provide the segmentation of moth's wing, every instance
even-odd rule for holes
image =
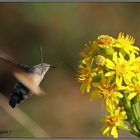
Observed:
[[[20,64],[12,57],[6,53],[2,51],[0,51],[0,59],[9,64],[17,66],[18,65]]]
[[[12,57],[4,52],[0,51],[0,60],[2,60],[8,64],[12,67],[11,70],[11,71],[14,75],[16,79],[22,83],[24,85],[31,91],[35,94],[38,95],[44,95],[45,93],[39,86],[34,83],[33,78],[33,74],[29,73],[28,72],[29,69],[31,69],[31,67],[27,65],[21,64],[20,64]]]
[[[32,67],[30,66],[18,63],[17,60],[12,57],[6,53],[2,51],[0,51],[0,60],[4,61],[6,63],[14,68],[14,67],[23,68],[24,70],[28,70]]]
[[[36,85],[36,84],[33,79],[34,79],[33,74],[32,73],[28,73],[20,69],[18,69],[13,72],[13,73],[17,80],[18,80],[24,85],[34,94],[39,95],[37,96],[46,95],[44,91],[41,89],[39,85]]]

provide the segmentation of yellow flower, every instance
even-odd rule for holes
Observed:
[[[89,41],[89,44],[85,44],[85,46],[84,51],[83,51],[80,53],[82,57],[83,56],[85,58],[93,57],[92,56],[92,55],[95,51],[97,47],[97,44],[94,40],[93,42]]]
[[[99,47],[102,48],[107,48],[111,46],[114,42],[114,39],[111,37],[107,35],[102,35],[98,37],[97,42]]]
[[[135,40],[132,36],[126,35],[125,37],[124,33],[119,33],[118,38],[115,42],[113,46],[114,47],[115,47],[119,48],[123,50],[128,54],[132,53],[130,52],[137,53],[138,53],[139,49],[138,47],[134,46],[133,45],[135,41]]]
[[[104,66],[105,64],[105,57],[104,57],[101,55],[97,55],[95,58],[95,63],[100,66]]]
[[[134,53],[131,53],[129,56],[129,60],[124,59],[124,55],[123,57],[122,53],[119,53],[119,57],[117,56],[117,52],[114,52],[113,55],[113,61],[109,60],[111,59],[106,59],[106,66],[110,71],[105,74],[106,77],[114,75],[116,75],[116,84],[119,86],[123,85],[122,84],[123,79],[125,83],[128,84],[131,82],[132,77],[135,77],[135,72],[134,72],[137,67],[138,66],[132,64],[135,62],[135,57]]]
[[[78,80],[81,84],[82,82],[80,89],[82,92],[86,92],[84,91],[89,92],[91,88],[92,77],[93,79],[94,73],[92,67],[93,59],[88,58],[83,60],[81,65],[79,65],[78,78]]]
[[[107,136],[111,135],[115,138],[118,138],[118,128],[123,129],[128,129],[127,125],[124,124],[124,120],[128,119],[127,118],[126,112],[122,109],[124,108],[118,107],[117,109],[112,111],[111,113],[110,111],[110,115],[106,116],[105,121],[106,124],[105,125],[102,129],[102,131],[103,135]]]
[[[136,81],[133,81],[133,83],[131,82],[126,88],[126,92],[129,93],[128,98],[130,100],[135,97],[138,96],[136,97],[140,97],[140,80]]]
[[[97,83],[93,83],[93,88],[94,86],[93,92],[90,94],[89,95],[90,100],[92,100],[98,98],[102,98],[103,102],[106,104],[107,110],[112,110],[116,107],[114,106],[119,103],[119,98],[122,98],[123,96],[119,91],[119,90],[123,90],[126,88],[122,86],[118,88],[115,83],[112,83],[112,81],[113,77],[105,78],[103,74],[102,76],[102,80],[101,81]]]

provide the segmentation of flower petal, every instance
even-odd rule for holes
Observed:
[[[104,60],[106,61],[106,67],[109,69],[114,69],[115,64],[109,59]]]
[[[115,74],[115,71],[111,71],[106,73],[105,74],[106,78],[107,77],[111,76]]]
[[[113,92],[117,97],[122,98],[123,98],[123,96],[120,92],[114,91],[116,92]]]
[[[119,90],[125,90],[127,88],[124,86],[120,86],[116,88]]]
[[[109,131],[110,131],[110,127],[108,127],[103,131],[103,135],[108,135]]]
[[[136,92],[132,92],[129,96],[128,94],[128,100],[130,100],[136,96],[138,94]]]
[[[135,55],[136,54],[132,53],[128,56],[130,57],[129,64],[133,63],[135,60]]]
[[[113,55],[113,60],[116,64],[118,59],[117,56],[117,52],[114,52]]]
[[[112,134],[114,138],[118,138],[118,132],[116,127],[114,126],[111,131],[111,136]]]

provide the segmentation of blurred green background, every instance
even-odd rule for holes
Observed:
[[[88,98],[86,94],[82,95],[79,89],[80,85],[77,83],[75,73],[73,70],[77,70],[77,67],[81,58],[79,53],[83,48],[85,43],[86,43],[90,40],[95,40],[98,35],[107,34],[117,38],[119,32],[123,32],[132,35],[137,40],[135,45],[140,46],[140,30],[139,26],[140,22],[140,3],[0,3],[0,49],[6,51],[21,63],[33,66],[40,62],[39,46],[42,46],[43,50],[44,61],[47,63],[58,66],[58,68],[47,72],[46,76],[40,86],[46,91],[48,95],[44,97],[38,97],[34,95],[18,106],[22,110],[47,133],[52,137],[102,137],[100,130],[103,124],[101,120],[104,116],[100,100],[89,102]],[[0,135],[0,137],[34,137],[29,130],[20,124],[0,107],[0,130],[6,129],[14,131],[13,133],[8,135]],[[15,81],[8,68],[5,64],[0,63],[0,91],[7,95],[11,90],[15,83]],[[120,137],[132,136],[132,135],[124,131],[120,131]]]

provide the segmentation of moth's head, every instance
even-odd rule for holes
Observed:
[[[48,68],[55,68],[55,66],[51,66],[50,64],[44,63],[43,58],[42,49],[40,46],[40,64],[33,66],[33,69],[34,73],[35,73],[41,76],[42,78],[42,80],[48,70],[50,69]]]
[[[44,77],[46,73],[49,69],[50,68],[50,64],[44,63],[43,63],[33,66],[34,70],[34,74],[35,73],[43,77]]]

